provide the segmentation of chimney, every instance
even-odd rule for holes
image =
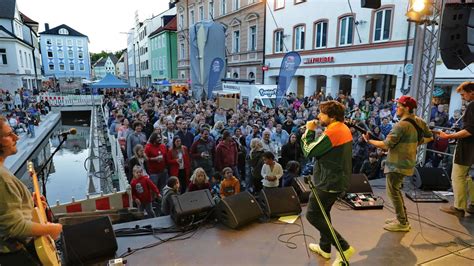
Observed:
[[[45,23],[45,31],[48,31],[49,29],[49,24],[47,23]]]

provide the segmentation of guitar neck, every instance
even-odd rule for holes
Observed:
[[[44,210],[43,202],[41,200],[41,195],[39,187],[38,179],[35,171],[34,170],[32,162],[28,162],[28,167],[30,174],[32,178],[35,195],[36,203],[36,205],[39,210],[40,215],[39,216],[40,223],[45,224],[47,223],[47,219]]]

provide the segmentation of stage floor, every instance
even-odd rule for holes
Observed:
[[[418,218],[417,205],[411,200],[404,198],[413,230],[407,233],[386,232],[383,228],[385,218],[394,217],[390,202],[386,202],[384,209],[356,211],[348,208],[344,205],[337,204],[333,207],[332,216],[334,226],[357,251],[351,260],[352,265],[474,265],[474,238],[474,215],[458,218],[439,211],[439,207],[449,203],[418,203],[419,215],[432,221],[420,219],[430,224],[420,223],[414,219]],[[301,220],[307,235],[319,240],[319,232],[309,224],[305,218],[306,207],[303,207],[302,217],[293,224],[278,224],[276,220],[268,222],[256,222],[237,230],[232,230],[219,223],[203,225],[191,238],[184,240],[170,241],[148,249],[140,250],[127,257],[128,265],[330,265],[336,256],[336,251],[333,247],[331,260],[327,261],[310,252],[308,257],[303,236],[297,236],[290,240],[296,244],[296,248],[291,249],[278,240],[279,236],[286,233],[299,232],[279,237],[284,241],[295,234],[301,234]],[[123,237],[117,238],[119,248],[116,255],[123,254],[129,248],[135,249],[159,241],[155,236],[143,236],[139,237]],[[168,227],[174,224],[169,216],[115,225],[114,229],[148,225],[156,227]],[[385,198],[384,180],[370,181],[376,194]],[[173,234],[159,234],[159,238],[167,238]],[[438,228],[431,226],[432,222],[438,224]],[[307,237],[307,243],[315,241]]]

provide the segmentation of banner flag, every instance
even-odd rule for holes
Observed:
[[[222,71],[224,66],[224,62],[222,58],[218,57],[217,57],[215,58],[214,58],[211,64],[208,81],[208,93],[207,98],[209,99],[213,97],[212,94],[219,80]]]
[[[298,52],[289,52],[285,54],[285,55],[282,61],[279,74],[278,81],[276,99],[276,107],[278,107],[283,97],[288,89],[292,79],[301,62],[301,58]]]

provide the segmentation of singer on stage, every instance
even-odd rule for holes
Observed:
[[[58,238],[62,230],[62,224],[40,224],[32,221],[33,199],[31,193],[26,186],[7,169],[3,166],[7,157],[17,153],[16,143],[19,138],[12,130],[8,123],[3,116],[0,116],[0,265],[40,265],[33,243],[33,237],[38,236],[50,235],[54,239]]]
[[[344,123],[344,113],[345,109],[343,105],[336,101],[327,101],[320,104],[320,112],[318,116],[319,123],[326,128],[321,136],[315,138],[315,131],[318,126],[314,120],[307,122],[306,127],[306,131],[303,135],[301,141],[304,155],[309,158],[314,157],[316,158],[313,174],[313,182],[316,188],[317,194],[321,201],[327,215],[330,220],[330,211],[339,194],[348,188],[349,180],[352,171],[352,135],[349,128]],[[309,249],[326,259],[330,259],[331,253],[331,244],[337,246],[330,232],[329,226],[325,220],[322,211],[319,207],[313,194],[311,194],[309,200],[306,217],[308,221],[320,231],[320,240],[319,244],[309,243]],[[347,261],[355,253],[355,249],[349,245],[345,239],[336,231],[335,232]],[[333,265],[339,265],[343,261],[338,254],[338,258],[334,261]]]

